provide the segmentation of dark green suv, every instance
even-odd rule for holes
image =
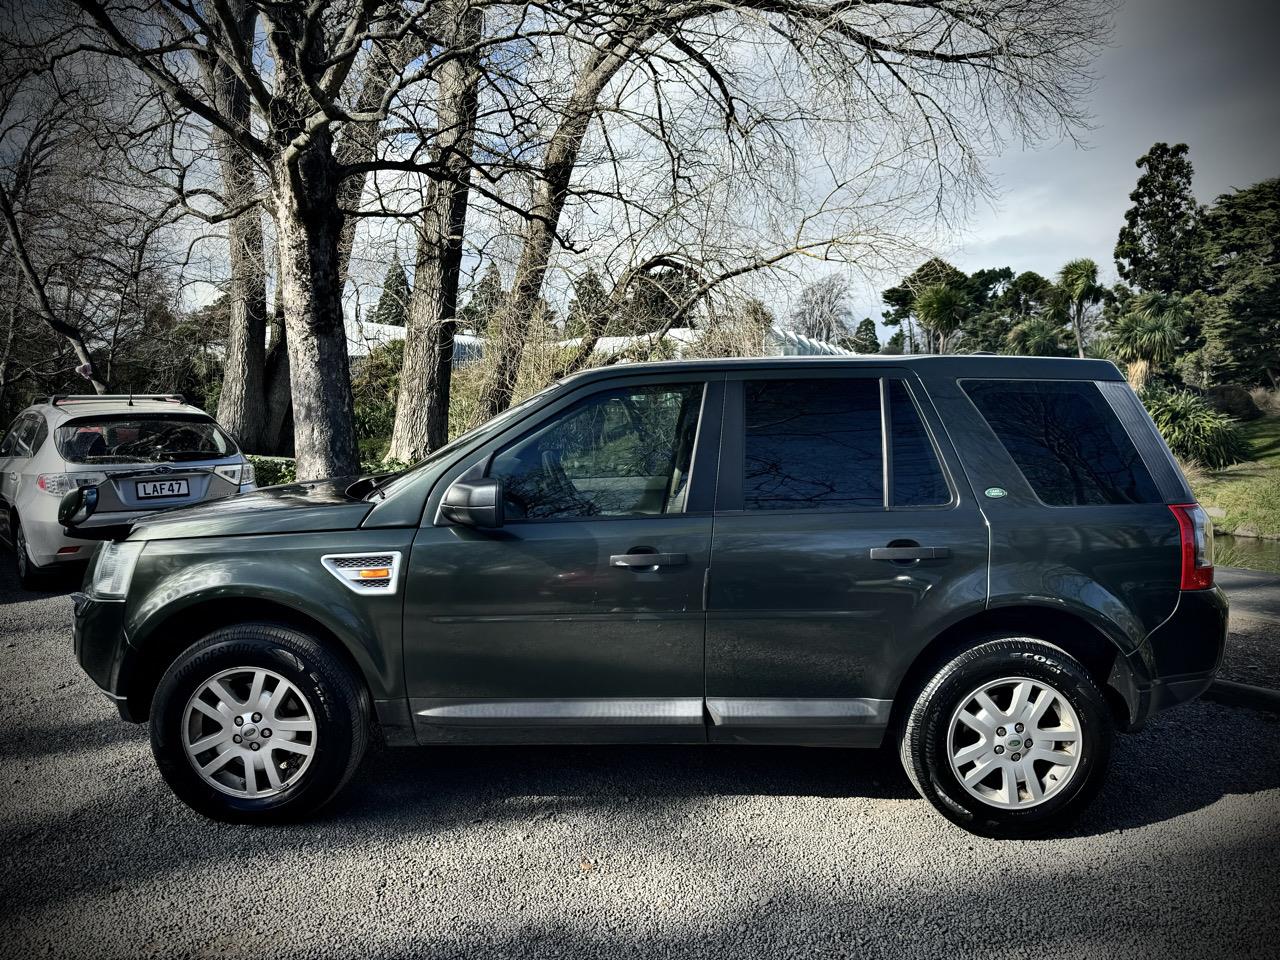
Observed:
[[[605,368],[564,380],[393,477],[302,482],[151,516],[99,547],[74,610],[78,660],[130,721],[148,721],[159,769],[181,799],[214,818],[260,822],[307,814],[332,797],[352,774],[371,735],[393,745],[521,743],[721,743],[875,747],[892,742],[920,793],[956,824],[990,835],[1025,835],[1058,827],[1099,789],[1114,730],[1135,730],[1154,711],[1197,696],[1210,684],[1224,648],[1228,606],[1213,582],[1211,527],[1137,398],[1110,362],[974,356],[697,361]],[[73,526],[92,507],[74,493],[63,517]]]

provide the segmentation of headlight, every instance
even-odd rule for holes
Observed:
[[[123,599],[127,593],[136,563],[145,545],[145,541],[111,541],[104,544],[97,556],[93,572],[91,591],[96,597],[105,598]]]

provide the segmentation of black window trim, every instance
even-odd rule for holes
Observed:
[[[1076,377],[1025,377],[969,377],[957,378],[956,382],[960,393],[971,406],[979,421],[1022,481],[1023,485],[1038,506],[1058,510],[1071,510],[1126,507],[1166,506],[1165,501],[1145,503],[1056,504],[1045,502],[1013,456],[963,385],[970,382],[987,383],[997,382],[1004,383],[1078,383],[1092,385],[1097,391],[1104,405],[1112,412],[1121,431],[1132,445],[1158,494],[1163,497],[1163,492],[1139,444],[1126,427],[1121,416],[1099,384],[1116,381],[1101,381]]]
[[[453,463],[434,486],[428,498],[428,511],[424,514],[433,518],[428,525],[451,526],[439,513],[439,503],[449,486],[468,473],[487,478],[496,454],[579,403],[597,394],[620,389],[700,384],[702,391],[690,465],[690,494],[686,503],[705,504],[704,509],[684,510],[679,513],[539,518],[510,518],[503,525],[583,523],[693,519],[711,517],[714,503],[718,458],[711,442],[721,430],[724,403],[723,398],[724,377],[713,371],[661,376],[647,375],[595,381],[552,401],[542,410],[534,411],[483,445],[479,457],[474,449]]]
[[[721,433],[720,480],[714,512],[718,516],[779,516],[817,514],[856,514],[952,510],[959,505],[957,486],[946,459],[923,410],[913,384],[914,374],[899,367],[869,367],[865,370],[847,371],[832,369],[789,370],[776,368],[732,371],[726,384],[725,407]],[[880,506],[850,507],[804,507],[771,509],[766,511],[746,510],[743,483],[745,471],[745,382],[777,379],[791,380],[814,379],[879,380],[882,474],[882,496]],[[897,506],[892,503],[891,411],[889,406],[888,385],[889,380],[899,380],[904,386],[931,447],[950,495],[948,502],[938,504]]]

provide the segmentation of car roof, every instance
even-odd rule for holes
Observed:
[[[1119,381],[1125,378],[1110,360],[1044,357],[1005,356],[990,354],[941,355],[870,355],[706,359],[632,363],[593,368],[565,378],[561,383],[572,385],[624,375],[793,369],[808,370],[853,371],[870,368],[906,368],[923,377],[1082,380]]]
[[[123,398],[87,396],[80,396],[47,398],[32,405],[28,410],[37,410],[44,413],[51,423],[56,424],[87,417],[115,417],[159,413],[201,417],[213,420],[206,411],[176,399],[162,399],[154,397]]]

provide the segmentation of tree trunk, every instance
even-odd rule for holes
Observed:
[[[451,379],[462,246],[469,195],[469,166],[476,119],[479,72],[474,56],[447,63],[439,75],[438,152],[444,161],[446,176],[431,187],[428,203],[419,226],[414,285],[408,309],[404,354],[393,434],[386,460],[412,462],[447,443]],[[461,25],[457,46],[471,46],[482,32],[482,11],[468,11]]]
[[[267,313],[263,235],[254,156],[232,136],[215,126],[212,136],[220,167],[224,207],[231,211],[242,210],[228,225],[230,318],[223,363],[223,381],[218,406],[218,420],[247,452],[267,453],[264,372]],[[202,60],[204,83],[210,100],[219,113],[248,129],[252,123],[250,95],[246,85],[226,61],[215,57]],[[252,43],[258,15],[241,0],[227,0],[228,20],[214,20],[216,34],[234,30],[241,42]]]
[[[522,252],[511,293],[495,322],[497,333],[487,345],[492,354],[478,404],[478,417],[488,419],[506,409],[511,403],[533,314],[537,307],[556,232],[583,140],[594,114],[599,95],[624,60],[616,52],[597,54],[583,71],[549,143],[541,172],[534,190]]]
[[[267,452],[279,456],[292,456],[294,451],[293,436],[293,418],[287,332],[284,322],[283,305],[280,298],[280,286],[277,282],[276,300],[272,323],[273,334],[265,365],[266,420],[265,441]]]
[[[346,335],[341,304],[338,249],[343,221],[336,203],[338,172],[326,135],[320,134],[290,162],[283,158],[272,174],[280,262],[279,283],[287,337],[297,473],[299,480],[356,474],[359,463]]]
[[[267,323],[266,293],[261,212],[256,205],[230,222],[228,233],[230,272],[230,319],[223,364],[223,382],[218,407],[218,420],[248,453],[269,452],[266,440],[267,413],[264,377]],[[229,204],[235,206],[257,193],[251,166],[237,163],[230,157],[243,151],[231,149],[222,163],[224,189]]]

